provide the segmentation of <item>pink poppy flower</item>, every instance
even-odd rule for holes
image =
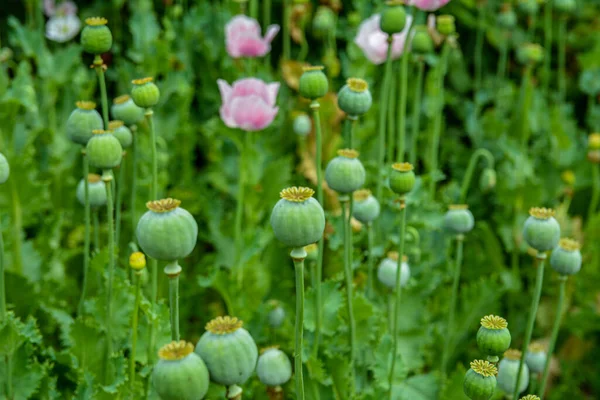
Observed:
[[[220,114],[223,121],[228,127],[235,128],[239,128],[246,131],[259,131],[269,126],[273,121],[278,112],[278,107],[276,107],[276,100],[280,84],[278,83],[270,83],[268,84],[257,78],[247,78],[236,81],[231,87],[226,81],[220,79],[217,81],[222,99],[222,105],[220,109]]]
[[[225,29],[226,39],[226,46],[228,54],[233,58],[248,57],[260,57],[266,55],[270,50],[272,41],[280,29],[279,25],[271,25],[268,27],[264,38],[261,37],[261,29],[259,24],[255,19],[242,15],[237,15],[230,20],[226,25]]]
[[[44,0],[43,3],[44,12],[48,17],[55,16],[73,16],[77,14],[77,7],[75,3],[71,1],[63,1],[57,6],[55,0]]]
[[[449,0],[409,0],[408,4],[416,7],[421,10],[426,11],[435,11],[444,6],[451,1]]]
[[[388,35],[380,30],[380,14],[375,14],[361,23],[359,27],[358,33],[354,41],[363,51],[366,57],[373,63],[377,65],[381,64],[386,61],[387,57],[388,44],[387,41]],[[400,57],[403,51],[409,29],[412,22],[412,17],[408,14],[406,26],[403,31],[393,35],[392,48],[392,59],[396,59]]]

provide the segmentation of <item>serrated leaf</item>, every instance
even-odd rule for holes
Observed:
[[[43,379],[46,375],[47,371],[47,366],[39,363],[33,355],[33,348],[31,344],[27,343],[19,348],[13,355],[12,360],[12,379],[13,395],[15,399],[29,399],[35,394],[40,386]],[[6,363],[2,362],[0,365],[0,387],[5,387],[7,374]]]
[[[340,320],[338,316],[340,308],[344,303],[344,299],[342,294],[339,289],[340,285],[338,282],[328,281],[321,284],[322,298],[322,324],[321,331],[323,335],[330,336],[334,335],[337,331],[340,325]],[[315,309],[315,290],[311,287],[306,293],[305,298],[304,313],[304,326],[306,330],[314,332],[316,320]]]
[[[399,384],[394,385],[393,398],[395,400],[436,400],[438,392],[438,384],[436,376],[432,374],[426,374],[422,375],[418,375],[410,377]],[[453,396],[453,400],[459,398]]]

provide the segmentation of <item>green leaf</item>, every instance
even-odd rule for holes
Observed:
[[[418,375],[410,377],[399,384],[394,385],[394,393],[393,400],[437,400],[438,388],[438,382],[436,376],[433,374],[425,374],[423,375]],[[451,398],[458,400],[459,396]],[[458,393],[462,393],[462,389],[461,391]]]
[[[340,326],[341,322],[338,315],[341,307],[344,303],[344,299],[340,290],[340,285],[338,282],[328,281],[321,284],[323,310],[322,323],[321,331],[323,335],[332,336],[336,333]],[[316,320],[315,309],[315,292],[312,287],[306,292],[304,305],[305,313],[304,326],[307,331],[314,332]]]

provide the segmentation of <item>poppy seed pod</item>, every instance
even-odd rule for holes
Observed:
[[[323,71],[324,67],[321,66],[303,67],[303,73],[300,78],[299,83],[299,91],[302,96],[311,100],[315,100],[326,95],[329,89],[329,85],[327,77]]]
[[[412,164],[408,163],[396,163],[392,165],[390,173],[389,182],[390,187],[393,192],[401,196],[405,195],[411,191],[415,185],[416,179]]]
[[[472,214],[468,208],[468,205],[464,204],[456,204],[452,205],[449,205],[448,210],[444,217],[444,225],[448,230],[454,234],[465,234],[469,232],[473,229],[474,225],[474,218]]]
[[[500,356],[506,352],[509,349],[511,341],[511,335],[507,327],[508,323],[505,319],[494,315],[489,315],[481,318],[481,326],[477,333],[477,343],[481,352],[487,356],[490,361],[497,362]]]
[[[146,260],[145,255],[141,252],[138,251],[131,254],[129,258],[129,264],[131,268],[137,271],[143,270],[146,266]]]
[[[600,150],[600,133],[591,133],[588,137],[588,150]]]
[[[123,121],[117,120],[109,122],[109,128],[113,133],[113,134],[119,141],[123,149],[130,147],[133,141],[133,138],[131,130],[125,126]]]
[[[138,107],[145,108],[149,108],[153,107],[158,103],[160,96],[160,90],[154,82],[152,77],[145,77],[147,78],[136,79],[132,81],[133,87],[131,91],[131,96],[134,102]]]
[[[450,15],[441,15],[437,17],[436,22],[437,29],[440,34],[447,36],[454,34],[456,32],[455,21],[454,16]]]
[[[330,8],[326,6],[319,6],[314,16],[312,23],[312,31],[313,35],[317,38],[324,38],[331,32],[335,29],[336,21],[336,16],[334,11]]]
[[[280,194],[281,199],[276,204],[273,209],[270,220],[275,236],[279,240],[289,247],[298,248],[317,242],[322,238],[325,227],[325,217],[323,209],[317,200],[312,197],[314,193],[313,189],[302,187],[293,187],[282,190]]]
[[[215,318],[206,325],[206,331],[197,343],[195,351],[206,363],[212,380],[217,383],[228,386],[233,385],[240,385],[246,382],[253,373],[257,363],[258,351],[255,341],[247,331],[242,328],[244,322],[232,317],[227,316]]]
[[[556,11],[560,13],[573,13],[577,7],[576,1],[574,0],[554,0],[553,5]]]
[[[6,158],[1,152],[0,155],[0,184],[1,184],[5,183],[8,179],[10,175],[10,167]]]
[[[434,49],[434,45],[433,40],[426,26],[416,26],[414,32],[411,44],[411,49],[413,53],[423,55],[431,53]]]
[[[524,13],[529,15],[533,15],[537,13],[539,9],[538,0],[519,0],[518,3],[519,9]],[[556,0],[554,0],[555,3]]]
[[[106,185],[104,181],[102,181],[101,176],[96,174],[89,174],[87,178],[88,180],[88,196],[89,202],[91,207],[100,207],[106,205],[107,198]],[[85,182],[83,178],[78,184],[76,190],[76,196],[81,205],[85,205]]]
[[[381,14],[380,27],[381,31],[390,35],[398,33],[402,31],[406,25],[406,11],[403,5],[403,1],[395,0],[387,2],[385,7]]]
[[[544,371],[545,365],[547,358],[547,354],[544,347],[537,343],[535,343],[530,345],[527,352],[525,356],[525,361],[531,373],[540,374]]]
[[[393,289],[396,287],[396,277],[398,265],[398,252],[389,252],[386,258],[382,260],[378,267],[377,276],[379,281],[388,288]],[[411,273],[407,257],[403,256],[401,264],[400,279],[400,283],[401,287],[405,287],[409,280],[411,275]]]
[[[112,34],[110,30],[106,25],[108,21],[104,18],[100,17],[92,17],[85,20],[86,25],[81,32],[81,43],[85,52],[97,55],[108,52],[111,49],[113,40]]]
[[[358,158],[359,154],[357,151],[350,149],[342,149],[337,152],[338,156],[331,160],[326,167],[325,176],[325,180],[330,188],[342,194],[347,194],[355,191],[359,189],[364,185],[366,178],[366,172],[363,165]]]
[[[485,168],[482,173],[480,177],[480,181],[479,183],[481,191],[485,193],[490,191],[494,189],[496,185],[497,181],[497,177],[496,172],[493,168]]]
[[[463,389],[466,396],[472,400],[489,400],[493,395],[497,385],[496,377],[497,371],[496,366],[487,361],[480,360],[476,360],[470,363],[470,368],[465,375],[463,383]]]
[[[523,236],[528,245],[539,252],[545,252],[556,247],[560,239],[560,228],[559,224],[554,217],[555,211],[551,209],[543,208],[531,208],[529,212],[530,216],[525,222],[523,232]]]
[[[271,347],[263,350],[258,360],[256,369],[259,380],[265,385],[274,387],[283,385],[289,381],[292,375],[292,366],[288,356],[276,347]]]
[[[372,222],[379,216],[380,212],[380,205],[376,198],[372,195],[370,191],[366,189],[358,190],[359,191],[354,192],[353,197],[354,199],[353,216],[359,221],[366,224]]]
[[[112,133],[113,132],[99,129],[92,131],[93,135],[88,142],[86,148],[86,156],[88,157],[90,165],[93,167],[105,170],[106,169],[111,169],[121,164],[123,150],[119,141]]]
[[[504,357],[498,365],[498,372],[497,379],[498,387],[506,393],[512,394],[516,384],[520,361],[522,352],[510,348],[504,355]],[[518,393],[522,392],[529,386],[529,368],[525,363],[521,371],[520,385],[518,389]]]
[[[198,233],[198,226],[192,215],[186,210],[180,207],[180,201],[172,198],[146,202],[148,210],[139,220],[136,230],[136,235],[140,246],[147,255],[158,260],[167,261],[175,261],[189,255],[193,250],[196,244]]]
[[[69,116],[66,123],[66,132],[69,139],[75,143],[85,146],[93,135],[94,130],[104,129],[102,117],[95,109],[96,105],[94,102],[86,101],[78,101],[76,104],[76,108]]]
[[[368,112],[372,105],[372,96],[368,88],[368,84],[365,80],[357,78],[349,78],[346,84],[342,87],[338,93],[338,105],[340,109],[350,116],[360,116]]]
[[[550,265],[555,271],[562,275],[573,275],[580,271],[582,263],[582,255],[580,251],[580,245],[577,241],[563,237],[559,242],[558,246],[553,250],[550,259]]]
[[[544,56],[543,49],[539,44],[529,43],[523,43],[517,50],[517,59],[523,64],[529,64],[534,65],[540,63],[543,59]]]
[[[111,113],[114,119],[123,121],[127,125],[132,125],[138,123],[144,119],[144,109],[136,105],[132,98],[128,95],[121,95],[113,100],[113,104],[111,108]]]
[[[521,398],[520,400],[541,400],[539,396],[529,394]]]
[[[285,317],[285,310],[281,306],[278,301],[272,299],[269,303],[271,309],[268,315],[268,321],[271,328],[279,328],[283,324]]]
[[[294,119],[293,123],[293,127],[294,133],[300,136],[305,136],[309,135],[312,129],[312,120],[307,114],[303,113],[298,115]]]
[[[305,250],[307,254],[306,259],[308,261],[317,261],[318,255],[318,245],[317,243],[313,243],[306,246],[304,246],[304,251]]]
[[[506,30],[511,30],[516,26],[517,22],[517,16],[512,7],[509,3],[505,3],[502,7],[497,19],[499,26]]]
[[[193,344],[182,341],[174,341],[162,347],[159,351],[159,360],[154,367],[152,374],[152,381],[157,393],[162,400],[196,400],[204,398],[208,390],[209,384],[209,375],[208,370],[202,358],[195,353]]]

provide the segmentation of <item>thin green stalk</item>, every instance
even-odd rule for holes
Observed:
[[[7,399],[12,400],[14,399],[13,388],[13,375],[13,365],[12,360],[13,354],[11,353],[12,354],[7,354],[5,357],[6,368],[7,372],[6,381],[6,391]]]
[[[317,199],[323,208],[325,208],[323,195],[322,158],[322,129],[319,110],[320,106],[319,102],[315,99],[310,106],[313,112],[313,120],[315,129],[316,141],[316,155],[315,164],[317,179]],[[318,351],[320,340],[322,320],[322,276],[324,249],[324,241],[322,237],[318,242],[317,275],[315,290],[316,292],[316,303],[315,340],[313,349],[315,356]]]
[[[250,0],[250,4],[249,11],[250,17],[255,18],[253,19],[258,19],[258,1],[256,0]]]
[[[444,95],[445,97],[444,83],[450,50],[450,45],[447,38],[444,43],[440,63],[438,67],[437,85],[438,97],[437,95],[438,109],[434,121],[433,133],[431,142],[430,165],[430,179],[429,194],[432,199],[435,197],[436,183],[435,175],[437,174],[438,164],[439,144],[442,126],[444,106],[445,102]]]
[[[346,118],[345,122],[346,140],[347,144],[350,149],[354,148],[354,132],[358,116],[348,115]]]
[[[392,37],[388,36],[388,42],[387,57],[385,67],[383,81],[380,87],[380,93],[378,137],[378,152],[376,197],[379,201],[382,201],[383,185],[384,180],[382,174],[384,169],[386,137],[386,113],[388,109],[388,92],[389,82],[391,78],[392,68],[392,59],[391,55],[392,47]]]
[[[600,198],[600,164],[594,163],[592,165],[592,195],[589,206],[588,213],[588,221],[592,218],[596,212]]]
[[[543,400],[548,379],[551,360],[555,347],[561,322],[565,299],[566,285],[568,278],[565,274],[559,277],[559,297],[557,302],[555,319],[547,352],[547,356],[541,381],[538,394],[541,400]]]
[[[105,129],[108,129],[109,122],[108,105],[106,85],[104,71],[104,64],[102,59],[100,55],[96,55],[94,59],[94,64],[93,64],[97,74],[101,93],[102,114],[103,118],[104,124]]]
[[[268,27],[271,23],[271,10],[272,6],[271,4],[271,0],[264,0],[262,1],[263,9],[263,27]],[[266,58],[266,64],[270,66],[271,65],[271,61],[270,52],[265,56]]]
[[[470,186],[474,172],[478,162],[479,158],[485,158],[488,168],[494,168],[495,161],[493,156],[491,152],[484,148],[480,148],[473,152],[470,158],[468,166],[462,183],[459,201],[460,204],[464,204],[466,200],[468,190]]]
[[[397,148],[397,161],[402,162],[404,161],[406,142],[406,126],[408,79],[408,67],[410,55],[406,47],[401,57],[400,66],[399,88],[400,94],[400,100],[398,104],[398,125]]]
[[[294,360],[295,370],[296,392],[296,398],[299,400],[304,400],[303,364],[302,360],[303,342],[304,303],[304,261],[307,254],[304,248],[295,248],[290,254],[293,260],[295,268],[296,298],[295,342],[295,347]]]
[[[151,190],[150,194],[151,200],[158,200],[158,163],[157,158],[156,135],[153,120],[153,113],[152,109],[146,109],[145,116],[149,128],[150,134],[152,166],[152,170]],[[150,266],[151,280],[151,301],[152,307],[156,307],[158,294],[158,264],[156,259],[150,258],[149,262]],[[155,357],[155,349],[157,322],[155,319],[150,325],[149,336],[149,345],[147,350],[148,354],[148,360],[152,361]]]
[[[141,289],[142,271],[135,271],[134,275],[135,279],[135,298],[133,314],[132,321],[132,340],[130,356],[129,361],[129,381],[132,394],[134,389],[135,383],[136,371],[135,369],[138,332],[139,310],[141,295],[140,296]]]
[[[520,361],[512,399],[517,399],[518,397],[522,369],[525,361],[525,356],[531,340],[540,298],[542,290],[543,282],[545,261],[546,255],[538,252],[536,257],[538,261],[538,266],[535,289],[530,308],[522,350],[522,355]]]
[[[23,230],[22,211],[19,193],[18,194],[16,179],[10,179],[11,199],[11,204],[13,228],[12,239],[12,254],[13,268],[16,273],[20,275],[23,273],[22,244],[23,240]]]
[[[282,25],[283,25],[282,29],[283,45],[283,57],[285,62],[291,59],[291,44],[290,40],[291,40],[289,31],[290,27],[289,28],[291,13],[290,0],[283,0],[283,21]]]
[[[520,121],[521,125],[520,129],[521,135],[521,143],[523,154],[526,154],[526,151],[530,136],[529,121],[528,117],[532,99],[533,91],[531,83],[531,78],[533,66],[531,65],[527,65],[524,72],[522,84],[522,94],[523,96],[522,111],[520,115]]]
[[[137,198],[137,184],[138,156],[138,152],[137,125],[131,126],[131,130],[133,134],[132,153],[132,161],[131,192],[130,205],[131,221],[131,225],[132,233],[135,233],[137,225],[137,214],[136,210]]]
[[[450,344],[454,337],[454,323],[459,287],[462,266],[464,239],[464,235],[456,235],[456,256],[451,297],[448,315],[448,320],[441,366],[443,376],[446,376],[447,363],[449,358]]]
[[[90,217],[89,182],[88,178],[89,172],[89,160],[85,153],[84,149],[82,152],[83,161],[84,189],[84,222],[85,226],[84,231],[84,254],[83,277],[81,296],[78,307],[78,314],[80,317],[83,313],[83,308],[88,286],[89,265],[90,255],[90,227],[91,229]]]
[[[476,39],[474,60],[475,66],[475,82],[474,99],[476,100],[477,93],[481,90],[482,86],[483,62],[483,58],[484,30],[486,3],[484,2],[478,2],[477,6],[478,10],[477,25]]]
[[[543,89],[545,94],[548,94],[550,82],[551,67],[552,53],[553,29],[552,25],[553,3],[552,1],[546,1],[544,8],[544,48],[545,52],[543,68]]]
[[[386,157],[387,163],[392,163],[394,159],[394,155],[396,140],[395,136],[396,134],[396,120],[397,116],[396,103],[397,92],[396,81],[396,77],[394,71],[394,65],[392,61],[392,71],[388,82],[389,86],[387,98],[388,99],[387,110],[388,108],[387,122]]]
[[[352,267],[350,264],[350,250],[351,246],[350,242],[351,220],[351,215],[348,213],[350,205],[350,199],[346,198],[340,197],[340,201],[342,209],[344,246],[344,271],[346,287],[346,293],[349,333],[350,355],[349,363],[351,374],[351,391],[353,394],[355,389],[354,372],[354,366],[356,351],[356,338],[355,333],[356,327],[354,318],[353,305],[352,301],[353,299],[353,286]]]
[[[559,97],[561,102],[565,102],[566,92],[566,86],[567,82],[566,73],[566,40],[567,20],[564,16],[559,19],[558,42],[558,71],[559,77],[558,81],[559,85]]]
[[[181,269],[176,260],[166,266],[164,270],[169,279],[169,298],[170,312],[171,334],[171,339],[174,341],[180,341],[179,322],[179,277]]]
[[[0,221],[0,325],[5,321],[7,312],[6,307],[6,300],[5,277],[4,254],[4,247],[3,236],[1,228],[1,219]]]
[[[409,161],[412,165],[416,165],[417,159],[417,141],[420,129],[421,105],[425,64],[424,59],[419,58],[417,62],[417,79],[415,83],[415,95],[413,103],[412,118],[412,131],[410,147]]]
[[[93,215],[94,239],[94,250],[96,251],[100,251],[100,232],[99,215],[99,211],[98,209],[94,209]]]
[[[244,210],[244,204],[246,177],[245,171],[247,167],[246,156],[247,152],[250,151],[252,144],[251,132],[243,132],[244,138],[244,144],[240,149],[239,162],[239,174],[238,189],[236,201],[235,223],[234,228],[234,235],[236,254],[236,267],[238,270],[238,282],[241,286],[243,282],[243,268],[241,262],[242,258],[241,254],[243,250],[242,226]]]
[[[374,263],[373,250],[374,244],[372,223],[368,221],[367,226],[367,235],[368,245],[367,249],[368,253],[367,255],[368,275],[368,280],[366,288],[367,290],[366,294],[369,299],[373,298],[374,288],[373,289],[374,275],[373,271],[374,269]]]
[[[112,189],[111,180],[112,182],[113,176],[111,169],[103,171],[102,179],[106,183],[107,201],[107,218],[108,240],[108,249],[109,255],[106,303],[106,347],[105,362],[104,377],[106,383],[109,379],[109,360],[112,353],[112,296],[115,260],[115,244],[114,207]]]
[[[500,50],[500,56],[498,65],[497,76],[498,83],[504,80],[506,74],[508,62],[508,53],[510,42],[510,38],[511,36],[509,30],[503,32],[504,40],[501,41]]]
[[[537,23],[537,12],[529,16],[528,23],[528,38],[529,42],[535,42],[535,30]]]
[[[119,175],[118,180],[116,186],[116,227],[115,240],[118,252],[120,240],[121,225],[122,211],[122,199],[124,190],[125,182],[126,158],[126,153],[124,151],[121,164],[119,167]]]

